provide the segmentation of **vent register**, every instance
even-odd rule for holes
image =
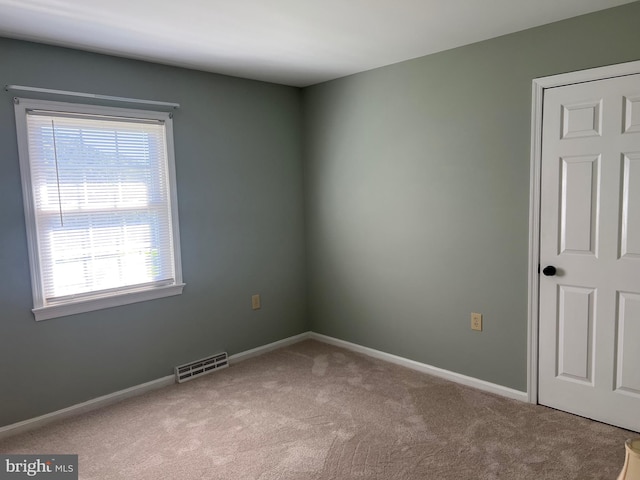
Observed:
[[[177,383],[182,383],[212,372],[229,366],[228,355],[225,351],[199,360],[175,367],[175,377]]]

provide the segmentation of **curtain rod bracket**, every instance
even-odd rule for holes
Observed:
[[[68,91],[50,89],[17,85],[5,85],[5,89],[7,92],[12,91],[24,92],[39,93],[57,96],[63,96],[78,97],[116,102],[151,106],[175,109],[180,108],[180,104],[176,103],[150,100],[139,99],[88,93]]]

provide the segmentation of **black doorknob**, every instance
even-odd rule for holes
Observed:
[[[557,269],[556,271],[556,267],[552,266],[546,266],[542,271],[545,276],[552,276],[556,275]]]

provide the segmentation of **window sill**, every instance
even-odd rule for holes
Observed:
[[[139,291],[123,293],[106,297],[88,299],[57,305],[47,306],[33,309],[35,320],[39,321],[81,313],[114,307],[181,294],[185,284],[180,284],[160,287]]]

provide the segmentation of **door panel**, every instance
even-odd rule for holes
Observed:
[[[599,184],[599,156],[585,156],[565,157],[561,159],[562,165],[562,174],[560,253],[567,253],[596,254],[597,212]]]
[[[640,132],[640,96],[625,97],[625,126],[624,133],[631,133]]]
[[[541,181],[541,203],[540,250],[541,266],[554,265],[557,269],[556,276],[540,276],[538,392],[540,403],[640,432],[640,74],[547,89],[544,94]]]
[[[621,233],[621,256],[640,258],[640,153],[624,154],[623,177],[622,210]]]
[[[619,303],[617,325],[618,334],[617,349],[617,360],[616,369],[617,373],[616,384],[616,389],[625,392],[640,396],[640,350],[639,346],[640,338],[640,295],[627,293],[619,293]],[[636,414],[640,415],[640,411]]]
[[[592,349],[594,316],[595,292],[593,289],[565,286],[560,286],[559,298],[558,331],[557,353],[558,363],[557,375],[566,379],[592,384],[592,369],[593,353]]]
[[[563,139],[600,136],[601,132],[601,100],[585,102],[574,104],[562,104],[562,133],[561,138]]]

